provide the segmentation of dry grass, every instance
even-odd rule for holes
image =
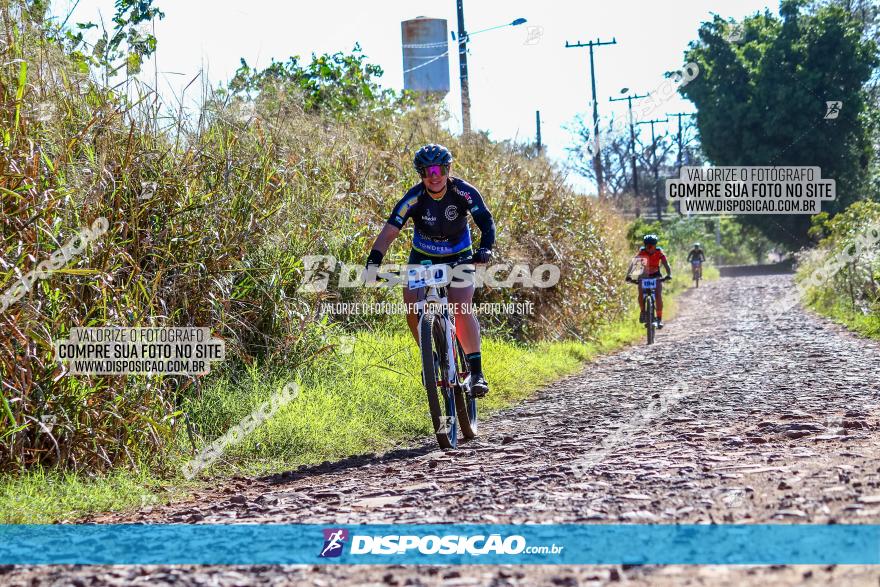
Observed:
[[[304,254],[332,254],[343,262],[360,263],[395,200],[416,181],[409,163],[412,151],[425,142],[443,142],[457,154],[456,172],[479,187],[496,217],[500,260],[558,264],[564,277],[558,287],[544,290],[506,289],[480,292],[483,301],[534,301],[536,318],[491,323],[490,331],[519,340],[586,338],[621,312],[627,291],[622,283],[623,226],[612,213],[566,188],[561,174],[542,159],[529,159],[520,149],[476,135],[465,142],[443,131],[438,107],[406,102],[368,104],[348,116],[328,115],[305,108],[302,94],[293,90],[258,96],[254,104],[230,93],[209,94],[198,119],[164,120],[152,95],[129,82],[126,96],[98,84],[36,26],[4,7],[0,31],[7,45],[0,64],[0,97],[3,143],[0,153],[0,291],[4,291],[98,217],[108,218],[110,230],[62,269],[54,271],[0,315],[0,377],[0,468],[11,471],[38,465],[93,470],[146,462],[161,469],[164,452],[179,434],[185,400],[198,393],[192,382],[178,378],[74,377],[65,375],[53,357],[52,342],[78,326],[208,326],[227,341],[227,368],[280,363],[293,370],[327,351],[323,335],[327,328],[368,329],[382,324],[382,316],[336,326],[317,314],[321,300],[358,300],[399,294],[372,290],[331,290],[321,294],[300,294]],[[399,242],[390,257],[402,262],[406,246]],[[56,419],[51,432],[39,422],[48,414]],[[156,181],[155,193],[143,189]]]

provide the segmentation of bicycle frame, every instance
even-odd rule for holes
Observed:
[[[425,268],[408,270],[408,286],[411,291],[416,290],[415,312],[418,316],[418,326],[423,382],[427,390],[429,407],[437,438],[441,448],[454,448],[457,444],[457,430],[460,426],[464,438],[475,438],[477,429],[476,400],[470,393],[469,372],[465,360],[464,352],[457,338],[454,312],[450,310],[447,294],[450,286],[449,267],[444,264],[433,266],[424,262]],[[438,358],[444,364],[437,364]]]
[[[429,285],[423,288],[419,294],[419,298],[416,303],[416,310],[419,316],[419,329],[427,313],[443,314],[444,318],[446,343],[449,350],[447,369],[448,380],[455,386],[460,384],[456,363],[457,354],[454,315],[449,312],[448,301],[446,286]]]
[[[641,283],[643,279],[639,278],[638,285],[642,290],[642,299],[646,301],[649,297],[654,303],[654,307],[656,308],[656,294],[655,296],[656,288],[642,288]],[[659,279],[658,277],[653,279]]]

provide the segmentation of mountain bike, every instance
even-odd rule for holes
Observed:
[[[699,288],[699,282],[702,277],[702,261],[698,260],[691,261],[692,269],[692,278],[696,287]]]
[[[647,344],[650,345],[654,343],[657,323],[656,312],[656,299],[655,295],[658,278],[650,278],[640,277],[638,280],[628,279],[628,281],[637,285],[641,284],[642,296],[644,300],[645,314],[645,325],[647,333]],[[672,279],[668,276],[660,279],[662,281],[668,281]]]
[[[470,389],[470,370],[464,352],[456,335],[454,316],[448,305],[447,290],[450,283],[450,266],[443,264],[434,265],[427,259],[420,266],[410,267],[407,272],[409,289],[420,289],[416,308],[419,318],[418,330],[423,382],[427,392],[429,408],[437,440],[441,448],[456,448],[458,440],[458,427],[466,439],[474,438],[477,433],[477,402]]]

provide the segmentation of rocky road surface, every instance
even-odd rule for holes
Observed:
[[[454,451],[440,452],[432,441],[382,455],[359,457],[258,480],[237,479],[188,503],[96,518],[97,522],[278,523],[354,524],[369,523],[880,523],[880,346],[795,307],[780,320],[770,321],[761,311],[791,287],[791,276],[763,276],[711,281],[679,298],[679,316],[660,331],[654,347],[634,346],[594,361],[581,373],[553,384],[530,399],[482,423],[482,436]],[[595,585],[624,582],[635,585],[878,584],[880,569],[852,566],[583,566],[337,567],[303,566],[224,567],[17,567],[0,573],[0,585],[174,584],[179,585]],[[437,479],[459,479],[453,487]]]

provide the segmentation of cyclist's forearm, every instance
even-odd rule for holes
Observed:
[[[471,213],[474,220],[481,232],[480,245],[479,243],[480,248],[490,249],[493,247],[495,240],[495,225],[492,217],[488,210],[483,209],[476,213]]]
[[[381,231],[373,244],[372,249],[378,251],[384,255],[387,251],[391,244],[399,234],[400,230],[394,226],[386,224]]]

